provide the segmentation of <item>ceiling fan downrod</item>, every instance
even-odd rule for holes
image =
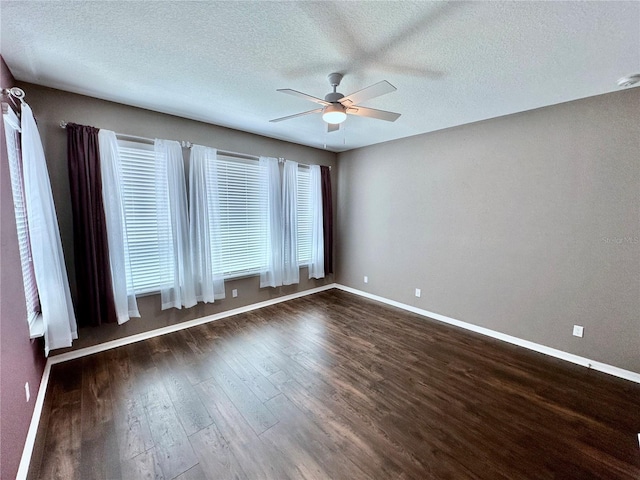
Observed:
[[[332,73],[328,75],[328,79],[330,84],[333,88],[333,92],[329,93],[325,96],[325,101],[332,103],[338,103],[340,99],[344,98],[343,94],[337,92],[337,88],[340,84],[343,77],[343,75],[339,73]]]

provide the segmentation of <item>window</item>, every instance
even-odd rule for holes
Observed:
[[[40,307],[38,292],[32,260],[25,199],[23,174],[21,158],[19,128],[19,121],[12,109],[8,109],[4,115],[5,134],[10,172],[13,199],[23,280],[27,314],[31,338],[43,336],[43,325],[41,319],[39,319]]]
[[[263,186],[264,175],[261,166],[255,161],[239,159],[218,155],[216,159],[219,219],[218,227],[222,262],[216,269],[215,273],[229,278],[260,273],[266,266],[266,249],[267,225],[264,216],[264,207],[267,201],[267,193]],[[209,183],[214,183],[214,169],[208,169]],[[211,216],[215,210],[215,206],[210,205],[209,210]],[[210,202],[215,197],[209,195]]]
[[[168,199],[169,195],[167,180],[166,162],[158,161],[152,144],[126,141],[118,139],[121,171],[124,223],[127,237],[131,272],[127,272],[127,281],[137,294],[156,292],[173,283],[174,272],[172,267],[173,247]]]
[[[227,279],[263,273],[267,267],[268,227],[267,209],[268,197],[266,172],[259,162],[215,153],[213,148],[206,156],[203,187],[207,189],[205,197],[208,235],[208,249],[211,260],[209,267],[216,278]],[[157,158],[153,145],[118,139],[121,168],[123,211],[131,267],[127,274],[136,294],[156,292],[173,283],[174,270],[169,260],[174,256],[165,162]],[[309,168],[299,166],[298,175],[297,213],[298,219],[298,264],[309,265],[312,255],[312,219]]]
[[[298,261],[299,265],[308,265],[311,261],[312,237],[312,215],[310,197],[310,171],[308,167],[298,166],[298,173],[297,198],[297,215],[298,229],[297,233]]]

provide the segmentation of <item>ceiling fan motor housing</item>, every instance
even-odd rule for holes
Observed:
[[[331,92],[333,93],[328,93],[325,97],[325,101],[332,103],[338,103],[340,99],[341,99],[345,96],[343,94],[336,92]]]

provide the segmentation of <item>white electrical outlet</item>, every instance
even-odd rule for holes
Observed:
[[[364,282],[365,284],[368,283],[368,276],[364,276]]]
[[[235,298],[238,296],[238,290],[236,289],[232,289],[232,297]]]
[[[417,297],[421,297],[421,289],[417,288],[415,290],[415,296]]]
[[[26,381],[25,386],[26,402],[29,402],[30,398],[30,394],[29,383],[27,382]]]
[[[584,328],[583,326],[575,325],[573,327],[573,335],[577,337],[583,337],[584,332]]]

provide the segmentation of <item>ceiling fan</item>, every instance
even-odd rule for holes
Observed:
[[[353,115],[371,118],[393,122],[398,119],[401,115],[397,113],[359,106],[358,104],[373,98],[395,91],[395,87],[388,82],[384,80],[346,96],[336,91],[343,77],[341,73],[330,73],[328,77],[329,83],[333,88],[333,92],[327,94],[324,100],[292,89],[278,89],[277,91],[309,100],[323,106],[312,110],[271,120],[269,122],[278,122],[306,115],[320,113],[323,119],[328,125],[328,132],[338,131],[341,123],[345,121],[348,115]]]

